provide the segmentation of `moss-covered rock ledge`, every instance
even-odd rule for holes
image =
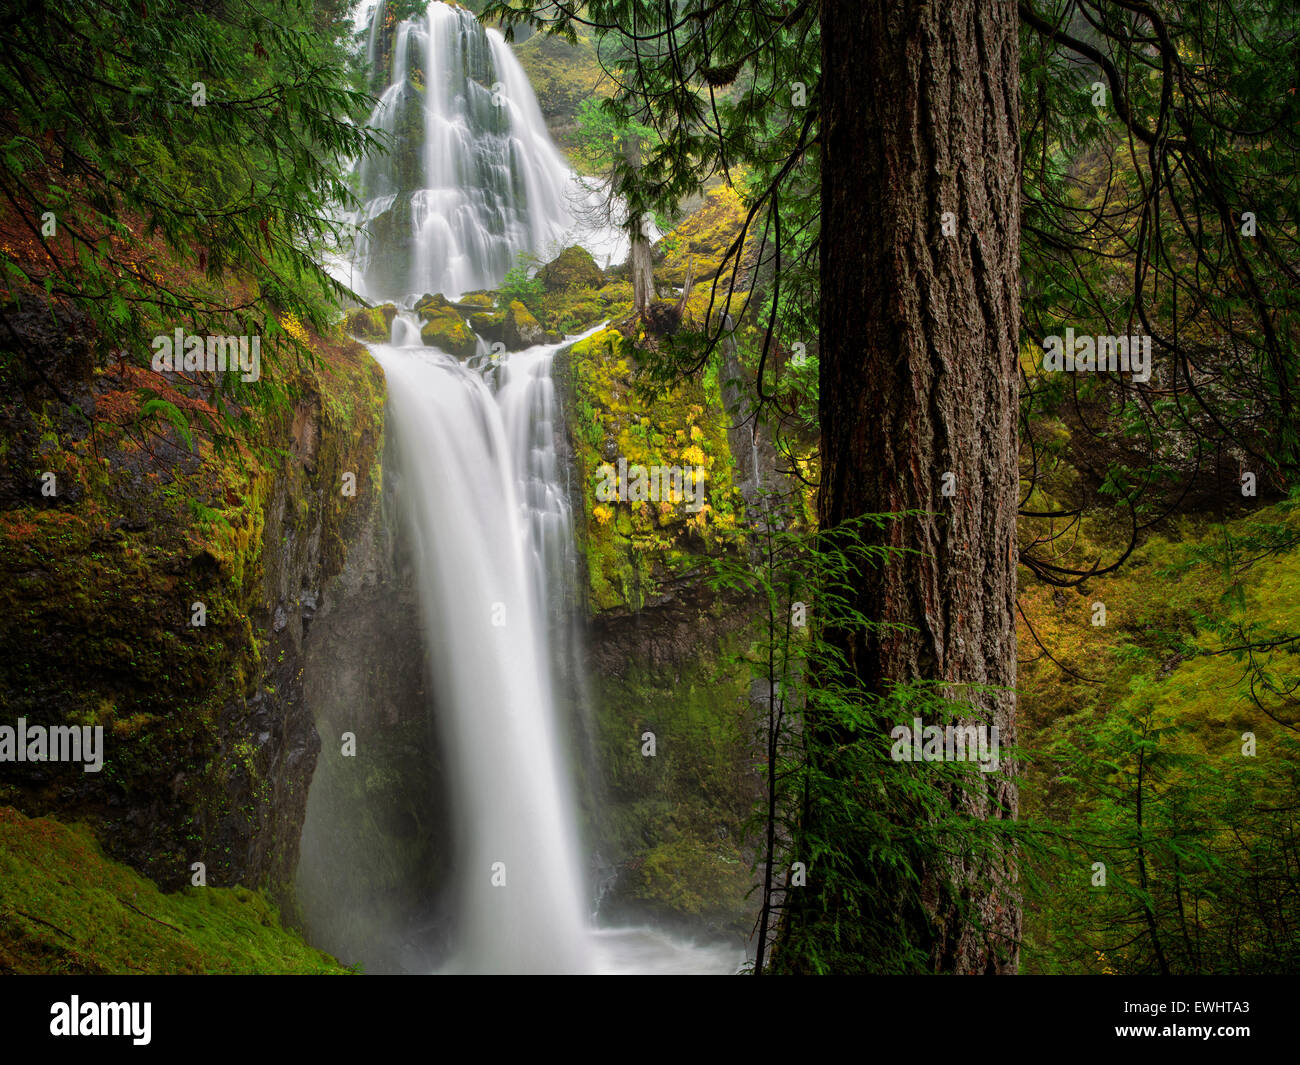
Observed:
[[[634,612],[663,599],[677,575],[676,564],[688,554],[720,549],[735,530],[739,498],[733,483],[733,463],[727,437],[728,423],[715,377],[681,383],[648,402],[635,392],[636,344],[617,329],[605,329],[558,353],[554,370],[567,404],[576,485],[581,496],[576,527],[587,576],[589,602],[594,611]],[[691,501],[684,492],[676,498],[638,501],[599,499],[603,467],[632,471],[634,466],[704,470],[700,496]]]
[[[701,578],[685,576],[682,563],[743,548],[744,519],[728,432],[731,422],[715,372],[646,394],[637,381],[639,346],[654,341],[638,318],[624,316],[615,327],[602,330],[556,354],[554,372],[566,415],[572,503],[587,607],[587,671],[591,701],[589,746],[591,758],[584,795],[585,834],[597,856],[601,919],[613,924],[653,921],[695,936],[726,936],[744,943],[753,925],[753,847],[745,838],[745,824],[759,794],[750,704],[750,671],[744,660],[752,641],[747,602],[714,594]],[[701,214],[684,220],[678,231],[683,254],[694,255],[696,276],[712,277],[734,233],[718,219],[732,214],[711,200]],[[596,270],[570,284],[559,260],[538,275],[550,290],[543,299],[564,304],[564,313],[580,320],[598,308],[603,290],[614,287]],[[632,485],[635,466],[703,470],[704,494],[691,500],[675,494],[639,501]],[[629,491],[615,499],[601,498],[609,467],[626,477]],[[645,733],[654,733],[655,754],[645,754]],[[692,296],[707,301],[706,286]]]

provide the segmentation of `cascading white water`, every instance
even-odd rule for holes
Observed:
[[[550,371],[558,345],[539,346],[501,359],[495,393],[479,372],[434,348],[372,345],[388,377],[388,423],[403,455],[429,457],[403,473],[403,507],[416,546],[421,608],[429,640],[441,724],[447,744],[457,833],[455,952],[441,972],[557,973],[734,972],[743,960],[743,951],[684,943],[650,928],[593,929],[575,832],[574,804],[554,700],[546,622],[551,576],[573,572],[562,564],[572,533],[567,497],[559,481],[551,433],[558,414]]]
[[[371,157],[358,167],[359,191],[363,204],[354,221],[360,232],[357,248],[358,290],[372,298],[404,298],[409,303],[424,293],[442,293],[452,299],[467,291],[495,287],[514,264],[517,252],[546,256],[579,242],[601,261],[619,261],[628,249],[601,186],[577,176],[551,141],[526,74],[498,31],[484,28],[469,10],[433,2],[423,18],[399,22],[392,32],[388,80],[369,123],[391,136],[392,155]],[[367,50],[372,63],[382,56],[375,28],[384,14],[381,3],[372,21]]]
[[[531,455],[551,451],[539,438],[550,422],[549,347],[514,357],[503,371],[507,379],[494,397],[481,376],[433,348],[375,348],[387,374],[392,432],[430,458],[404,474],[404,506],[417,542],[421,605],[433,652],[433,672],[450,752],[451,790],[457,801],[458,870],[457,949],[452,969],[493,972],[578,972],[590,969],[581,873],[552,700],[543,621],[546,564],[540,553],[548,530],[568,525],[553,479],[528,477]]]
[[[594,930],[576,834],[576,815],[555,699],[547,619],[557,579],[572,581],[572,526],[552,439],[559,415],[550,371],[557,344],[465,363],[421,343],[418,318],[407,309],[393,320],[392,343],[371,347],[387,374],[388,426],[402,459],[400,502],[414,542],[419,594],[455,810],[454,949],[438,968],[458,972],[730,972],[743,960],[743,952],[682,944],[650,929]],[[392,79],[376,111],[379,126],[419,139],[422,188],[406,188],[402,159],[363,164],[361,178],[372,195],[361,216],[375,224],[369,243],[358,247],[358,263],[373,297],[403,300],[422,290],[450,294],[498,283],[519,250],[539,250],[574,219],[570,195],[575,181],[550,141],[530,84],[508,47],[464,10],[434,2],[425,18],[401,23],[393,31]],[[408,272],[377,267],[404,234],[413,238]],[[409,206],[409,231],[391,221],[402,202]],[[379,39],[371,27],[369,54],[379,55]],[[422,89],[412,88],[411,71],[422,70]],[[508,101],[504,110],[491,101],[494,93]]]

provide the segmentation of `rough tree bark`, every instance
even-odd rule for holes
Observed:
[[[630,241],[629,268],[633,290],[633,312],[644,315],[655,297],[651,244],[645,236],[642,223],[628,229]]]
[[[883,542],[914,551],[867,578],[857,606],[872,619],[911,626],[889,636],[842,635],[853,669],[868,690],[884,691],[892,681],[921,678],[1012,687],[1016,679],[1015,612],[1017,473],[1019,171],[1017,14],[1014,0],[822,0],[822,161],[820,382],[823,468],[819,507],[824,528],[865,513],[933,512],[889,524]],[[993,890],[978,888],[979,869],[926,869],[927,927],[915,930],[935,971],[984,974],[1015,971],[1020,925],[1013,857],[1009,852],[995,861]],[[1014,741],[1014,694],[975,696],[971,720],[997,724],[1003,746]],[[1001,772],[986,775],[984,796],[962,801],[983,817],[997,801],[1015,813],[1017,799],[1005,760]],[[953,880],[981,917],[982,930],[958,918],[954,899],[942,886]],[[954,474],[952,498],[943,494],[946,473]]]
[[[633,291],[633,312],[644,316],[656,295],[653,277],[652,248],[645,232],[645,214],[633,204],[629,202],[626,229],[630,244],[628,264]],[[639,170],[641,163],[640,143],[635,135],[628,135],[623,142],[623,153],[625,164],[632,172]]]

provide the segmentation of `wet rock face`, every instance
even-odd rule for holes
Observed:
[[[0,508],[9,509],[40,500],[42,487],[33,465],[15,460],[15,456],[29,455],[35,460],[53,449],[41,447],[43,429],[40,407],[60,394],[66,402],[57,417],[62,431],[82,437],[90,430],[84,419],[76,416],[69,407],[74,404],[88,410],[94,404],[94,384],[87,322],[79,313],[32,303],[30,307],[6,310],[6,315],[24,341],[22,357],[9,359],[0,375],[5,391],[5,402],[0,403],[0,435],[7,444],[4,461],[0,463]],[[52,455],[44,468],[52,468],[56,457]],[[80,491],[80,486],[69,482],[69,491]],[[3,339],[4,350],[11,350],[7,338]]]
[[[605,332],[558,353],[554,376],[564,401],[563,446],[556,451],[569,473],[570,498],[578,534],[581,612],[583,627],[581,674],[588,680],[582,715],[585,757],[579,761],[584,834],[595,856],[590,874],[599,888],[599,920],[611,924],[656,924],[696,937],[746,937],[754,924],[750,869],[755,854],[743,828],[758,796],[757,753],[749,723],[749,672],[738,654],[751,638],[754,603],[713,593],[704,580],[683,578],[657,560],[652,546],[677,532],[676,551],[699,553],[725,550],[725,541],[709,538],[720,515],[727,515],[733,465],[721,396],[691,388],[648,402],[629,388],[634,353],[614,334]],[[593,491],[599,465],[619,461],[710,466],[709,511],[693,515],[677,508],[600,502]],[[647,734],[657,743],[654,755],[646,755]]]
[[[368,973],[418,971],[448,932],[440,914],[441,874],[451,848],[447,801],[440,784],[447,778],[431,715],[423,632],[409,540],[396,503],[401,490],[400,460],[391,450],[384,456],[384,498],[353,545],[347,562],[312,621],[303,660],[305,702],[322,742],[308,799],[294,892],[309,940],[350,963],[361,962]]]
[[[141,411],[142,395],[160,396],[177,409],[212,402],[211,385],[153,371],[128,356],[96,360],[93,340],[72,318],[57,322],[58,336],[48,335],[49,308],[31,318],[30,358],[9,359],[0,370],[0,430],[8,452],[0,487],[0,708],[0,723],[103,728],[103,766],[95,773],[74,762],[0,763],[0,800],[27,814],[88,822],[109,855],[130,865],[168,890],[191,883],[200,862],[209,886],[259,885],[282,897],[291,879],[319,740],[302,695],[303,637],[375,501],[376,457],[382,434],[382,374],[358,347],[321,347],[330,380],[309,373],[297,379],[292,407],[254,415],[246,449],[220,450],[194,421],[187,435]],[[345,471],[360,479],[350,498],[339,491]],[[50,494],[40,492],[42,470],[55,474]]]

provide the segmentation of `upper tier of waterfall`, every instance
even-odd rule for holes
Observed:
[[[452,298],[471,290],[497,287],[521,251],[545,260],[571,244],[583,244],[600,263],[618,262],[627,255],[627,241],[618,228],[617,207],[599,182],[577,176],[550,139],[538,102],[523,68],[498,31],[484,27],[468,9],[432,2],[425,15],[387,25],[382,2],[373,15],[366,45],[381,95],[369,122],[390,137],[389,153],[363,159],[356,174],[361,207],[354,220],[359,230],[350,283],[366,298],[410,302],[424,293],[442,293]]]

